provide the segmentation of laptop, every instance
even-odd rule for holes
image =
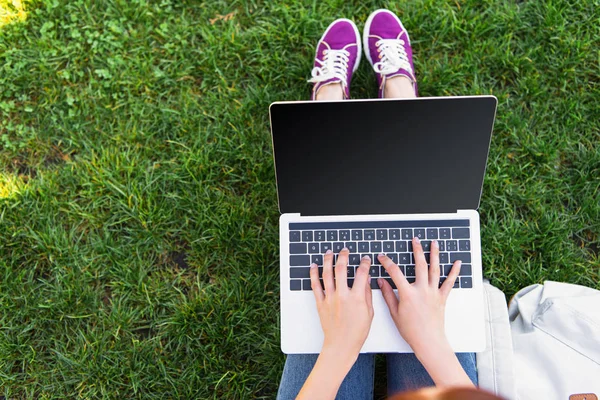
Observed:
[[[310,101],[276,102],[269,106],[280,216],[280,270],[281,348],[284,353],[320,353],[323,341],[323,334],[310,284],[309,265],[315,261],[322,271],[323,254],[330,248],[336,254],[344,247],[349,248],[348,283],[352,286],[354,274],[362,256],[368,253],[373,261],[371,268],[374,317],[370,332],[361,353],[413,352],[395,327],[376,281],[377,277],[385,278],[395,287],[376,257],[381,251],[391,257],[400,267],[409,281],[414,283],[415,275],[411,241],[414,236],[420,237],[427,259],[431,241],[435,239],[439,241],[441,282],[445,279],[453,262],[458,259],[463,260],[460,274],[447,300],[445,320],[446,335],[455,352],[481,352],[485,346],[480,227],[478,210],[498,99],[492,96],[468,96],[430,98],[349,100],[332,102]]]

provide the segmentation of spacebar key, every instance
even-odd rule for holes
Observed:
[[[308,255],[291,255],[290,258],[290,266],[309,266],[310,264],[310,256]]]

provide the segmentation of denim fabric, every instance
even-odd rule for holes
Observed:
[[[412,390],[435,385],[429,375],[413,353],[386,354],[387,361],[388,393],[390,395],[403,391]],[[337,400],[352,399],[373,399],[375,354],[360,354],[357,360],[343,381],[336,397]],[[313,354],[291,354],[287,357],[277,397],[280,400],[295,399],[311,371],[319,355]],[[475,353],[457,353],[458,360],[473,383],[478,385]]]
[[[345,399],[354,399],[358,400],[369,399],[373,399],[375,354],[360,354],[357,360],[343,381],[338,391],[336,399],[340,400]],[[278,393],[277,398],[279,400],[295,399],[311,371],[317,359],[318,354],[290,354],[287,357]]]

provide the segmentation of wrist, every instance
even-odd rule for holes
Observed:
[[[359,351],[354,351],[342,348],[337,347],[332,345],[324,344],[320,353],[319,358],[332,364],[336,366],[340,371],[344,371],[344,375],[349,371],[356,361],[359,355]]]

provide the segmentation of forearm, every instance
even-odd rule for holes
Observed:
[[[297,397],[297,399],[306,399],[327,400],[334,399],[342,382],[356,360],[356,357],[348,357],[344,358],[341,354],[335,354],[335,352],[324,349],[319,356],[310,374]]]
[[[437,387],[449,387],[464,386],[473,387],[474,385],[464,370],[457,358],[449,343],[445,340],[438,345],[434,345],[428,346],[422,349],[415,350],[415,354],[421,362],[431,377]]]

